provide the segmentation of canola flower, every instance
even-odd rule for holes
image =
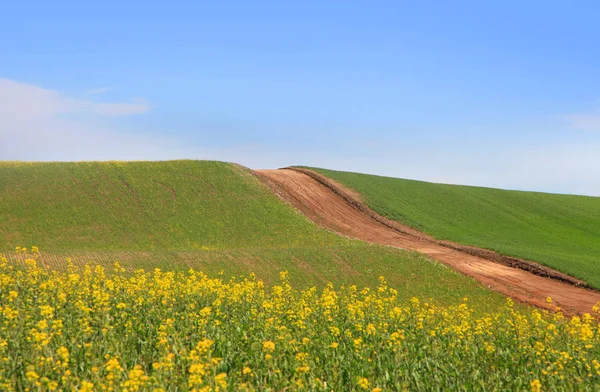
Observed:
[[[179,390],[202,391],[272,390],[307,391],[486,390],[597,390],[600,383],[600,342],[599,311],[567,319],[559,312],[532,311],[521,314],[508,299],[503,310],[476,317],[466,301],[446,308],[414,298],[407,303],[399,303],[396,292],[382,278],[379,287],[359,289],[353,285],[336,289],[331,284],[322,289],[295,290],[282,272],[281,282],[268,290],[255,276],[233,280],[212,279],[194,270],[184,273],[139,270],[128,274],[118,264],[109,272],[98,266],[89,265],[79,270],[71,266],[65,271],[54,271],[39,267],[34,257],[24,265],[0,257],[0,390],[13,391],[172,391]]]

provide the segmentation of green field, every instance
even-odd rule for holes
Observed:
[[[441,304],[453,304],[465,297],[477,298],[477,303],[499,305],[503,299],[471,279],[417,254],[346,239],[318,227],[279,199],[245,168],[226,163],[203,161],[170,161],[166,162],[0,163],[0,253],[12,254],[17,246],[38,246],[41,251],[40,262],[52,267],[64,268],[68,257],[78,266],[91,261],[110,267],[117,260],[130,271],[137,268],[172,270],[198,269],[216,277],[222,270],[224,277],[254,273],[268,284],[277,280],[280,270],[288,270],[292,282],[299,287],[323,286],[330,281],[336,284],[377,285],[379,276],[384,275],[392,286],[399,289],[399,298],[408,299],[414,296],[430,299]]]
[[[381,215],[419,229],[440,239],[486,248],[508,255],[536,261],[581,279],[600,289],[600,198],[592,197],[503,190],[468,186],[449,185],[321,169],[312,169],[358,192],[366,204]]]
[[[315,230],[312,224],[281,202],[246,170],[237,166],[220,162],[194,161],[170,161],[164,162],[0,163],[0,216],[2,220],[2,234],[0,238],[0,250],[13,249],[17,245],[34,244],[43,249],[61,250],[106,249],[146,250],[221,249],[260,247],[320,246],[342,244],[340,238],[327,232]]]

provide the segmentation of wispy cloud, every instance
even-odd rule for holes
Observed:
[[[98,114],[106,116],[116,117],[123,116],[133,115],[145,113],[151,109],[150,105],[143,99],[139,99],[131,103],[95,103],[93,106],[93,111]]]
[[[578,113],[565,116],[565,118],[570,124],[574,128],[580,130],[592,132],[600,132],[600,108],[593,111],[586,113]]]
[[[103,86],[105,87],[100,87],[92,89],[85,91],[84,95],[88,96],[101,95],[114,90],[116,89],[116,87],[108,86]]]
[[[37,86],[0,78],[0,159],[33,160],[82,160],[105,159],[148,159],[153,156],[161,156],[167,148],[177,152],[174,140],[118,131],[118,124],[107,128],[106,121],[98,121],[103,117],[117,118],[145,113],[151,109],[150,104],[141,99],[123,103],[110,103],[68,96],[57,91],[47,89]]]
[[[88,99],[82,99],[66,96],[56,91],[29,84],[21,83],[6,79],[0,79],[0,115],[2,116],[0,126],[15,122],[26,122],[38,117],[51,117],[61,114],[75,113],[90,114],[105,116],[125,116],[139,114],[149,111],[152,107],[143,99],[139,99],[126,103],[115,103],[99,102]]]

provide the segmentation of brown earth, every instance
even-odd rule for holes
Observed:
[[[519,301],[545,308],[550,307],[545,300],[549,297],[553,299],[553,306],[558,306],[567,314],[590,312],[593,305],[600,302],[600,293],[586,288],[584,283],[569,276],[532,262],[508,257],[483,249],[468,247],[446,241],[437,241],[431,237],[414,229],[382,217],[367,207],[338,184],[329,181],[326,177],[306,169],[288,168],[277,170],[259,170],[255,172],[270,188],[318,224],[346,236],[374,243],[393,246],[421,253],[439,261],[481,282],[490,288]]]

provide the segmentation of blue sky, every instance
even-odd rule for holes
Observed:
[[[123,2],[27,1],[5,2],[0,13],[0,160],[76,160],[196,158],[235,161],[256,169],[301,164],[433,181],[558,192],[600,195],[600,23],[600,4],[594,1],[320,1]]]

